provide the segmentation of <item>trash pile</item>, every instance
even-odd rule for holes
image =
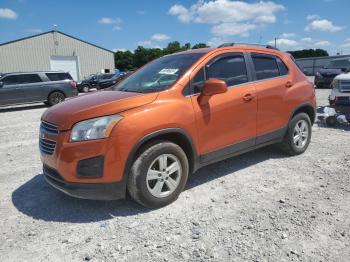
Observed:
[[[334,127],[338,124],[350,124],[350,114],[345,114],[341,112],[337,112],[334,108],[328,107],[324,107],[322,113],[319,113],[319,118],[320,120],[325,122],[328,127]]]

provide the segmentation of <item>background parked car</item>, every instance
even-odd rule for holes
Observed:
[[[43,72],[7,73],[0,76],[0,106],[26,103],[43,102],[48,105],[53,105],[63,101],[65,98],[75,96],[78,94],[76,87],[76,83],[72,78],[70,74],[65,72],[51,71],[45,71]]]
[[[109,73],[107,74],[95,74],[91,75],[87,78],[80,82],[78,82],[77,87],[79,92],[83,92],[85,93],[89,92],[89,90],[93,88],[97,88],[100,81],[106,80],[111,78],[116,75],[113,73]]]
[[[116,75],[109,79],[100,81],[98,84],[98,89],[105,89],[117,84],[127,77],[133,73],[132,71],[128,72],[123,72],[118,75]]]
[[[335,77],[336,76],[342,73],[350,70],[350,59],[348,58],[338,58],[340,59],[335,59],[329,62],[330,63],[323,68],[318,71],[315,76],[315,84],[317,88],[330,88],[330,85]]]
[[[333,107],[341,106],[345,106],[349,107],[350,105],[350,74],[349,72],[347,73],[339,74],[339,75],[335,77],[332,83],[332,90],[329,99],[330,106],[335,106]]]

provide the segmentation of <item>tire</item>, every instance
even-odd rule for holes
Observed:
[[[65,96],[62,92],[56,91],[53,92],[49,95],[48,100],[47,102],[49,106],[52,106],[64,101],[65,100]]]
[[[281,144],[281,149],[286,153],[290,155],[298,155],[304,153],[308,147],[311,140],[312,131],[312,127],[311,122],[309,116],[305,113],[299,113],[292,118],[288,125],[288,129],[286,134]],[[298,129],[296,128],[298,124]],[[295,138],[297,140],[295,143]]]
[[[334,116],[330,116],[326,118],[326,125],[329,127],[335,127],[337,124],[337,118]]]
[[[83,85],[81,89],[83,93],[88,93],[90,88],[89,87],[88,85],[84,85],[84,87]]]
[[[189,166],[187,156],[179,145],[166,141],[155,141],[142,149],[138,155],[130,170],[128,182],[128,192],[133,199],[140,204],[148,208],[159,208],[167,205],[175,201],[183,190],[187,181],[189,170]],[[159,170],[164,167],[171,173]],[[172,167],[173,173],[168,167]]]

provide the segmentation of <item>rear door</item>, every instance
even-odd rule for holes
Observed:
[[[0,87],[0,105],[8,105],[12,104],[23,103],[24,99],[21,92],[20,88],[18,86],[18,82],[17,75],[9,75],[4,77],[0,80],[4,83],[2,87]]]
[[[289,88],[293,85],[292,78],[288,69],[288,68],[282,60],[276,56],[267,54],[257,53],[252,53],[251,55],[254,71],[255,69],[255,82],[258,100],[257,119],[257,144],[267,142],[267,140],[271,140],[277,138],[283,133],[283,129],[287,124],[285,121],[288,109],[284,103],[284,99]]]

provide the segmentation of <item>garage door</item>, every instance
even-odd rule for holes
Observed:
[[[50,62],[51,70],[56,71],[62,71],[69,72],[73,78],[73,79],[77,81],[78,80],[79,73],[78,62],[77,57],[71,56],[54,56],[50,58]]]

